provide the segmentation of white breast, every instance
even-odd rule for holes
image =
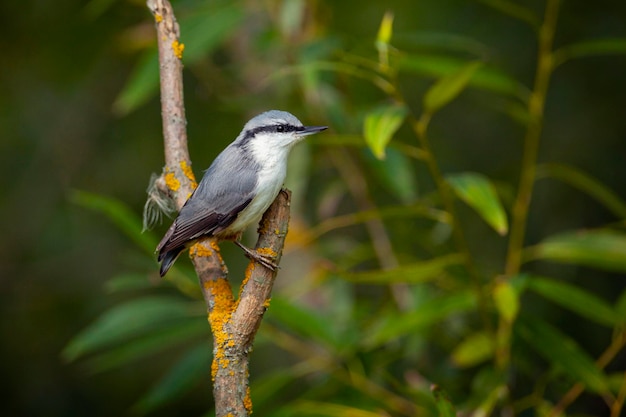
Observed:
[[[256,195],[248,206],[239,214],[237,218],[228,228],[228,233],[238,233],[243,231],[250,225],[258,220],[269,207],[272,203],[280,191],[286,176],[287,159],[290,147],[277,146],[273,146],[262,140],[255,140],[250,143],[249,150],[253,153],[253,157],[260,163],[261,169],[258,174],[258,178],[256,188]]]

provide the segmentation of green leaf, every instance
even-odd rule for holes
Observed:
[[[105,290],[109,293],[141,290],[154,287],[159,284],[149,279],[149,278],[146,274],[122,273],[108,280],[105,284]]]
[[[379,54],[379,62],[381,71],[386,71],[389,67],[389,43],[391,39],[393,31],[393,27],[394,15],[391,11],[387,11],[383,17],[380,25],[375,44]]]
[[[571,59],[578,58],[583,58],[592,56],[615,55],[621,55],[626,54],[626,38],[606,38],[602,39],[597,39],[580,42],[564,46],[555,51],[555,67]]]
[[[590,176],[586,173],[570,166],[557,164],[544,164],[537,167],[536,174],[536,179],[540,179],[546,177],[551,177],[562,181],[582,191],[603,205],[614,214],[621,219],[626,219],[626,203],[621,199],[619,195],[596,179]]]
[[[487,332],[482,331],[473,333],[460,342],[453,351],[451,355],[453,362],[458,366],[464,368],[471,367],[487,360],[493,355],[495,348],[494,336]]]
[[[122,116],[127,114],[145,103],[157,93],[159,85],[159,73],[158,54],[156,48],[152,48],[143,52],[131,73],[126,84],[113,103],[113,109],[115,113]]]
[[[564,263],[588,266],[611,271],[626,272],[626,234],[604,229],[587,231],[569,232],[550,237],[539,244],[528,249],[525,260],[535,260],[539,259]]]
[[[433,394],[438,412],[438,417],[456,417],[456,413],[455,408],[448,396],[446,392],[441,389],[437,385],[431,386],[431,391]]]
[[[539,319],[529,317],[519,318],[515,327],[518,334],[551,364],[566,373],[576,381],[585,385],[594,392],[601,393],[606,393],[608,389],[607,379],[603,372],[596,366],[592,358],[572,339],[556,328]]]
[[[154,252],[157,242],[150,233],[142,233],[142,219],[134,213],[124,204],[118,200],[100,195],[78,190],[73,190],[69,196],[72,202],[83,207],[105,214],[115,225],[140,247],[152,256]]]
[[[446,178],[458,197],[475,210],[495,231],[501,235],[505,235],[508,231],[508,223],[506,213],[496,192],[495,188],[488,178],[480,174],[467,172],[459,174],[449,175]]]
[[[459,72],[461,69],[469,65],[467,60],[446,56],[421,54],[419,55],[402,55],[395,65],[399,71],[411,73],[429,77],[438,78],[449,76]],[[468,82],[470,86],[475,87],[500,94],[513,97],[525,103],[529,99],[530,93],[529,89],[523,84],[511,76],[500,70],[489,66],[483,66],[478,68]]]
[[[391,140],[396,131],[399,129],[408,113],[408,109],[404,106],[400,105],[388,105],[377,108],[366,115],[364,126],[364,136],[367,144],[375,156],[379,159],[385,159],[385,149],[387,145]]]
[[[146,413],[181,396],[186,392],[199,383],[204,380],[208,380],[210,376],[211,359],[212,355],[210,346],[204,343],[186,352],[182,358],[178,361],[150,392],[140,399],[134,408],[142,413]]]
[[[375,347],[408,334],[413,334],[420,329],[441,321],[454,314],[470,311],[476,308],[476,298],[473,292],[466,291],[447,295],[432,299],[421,304],[414,310],[399,316],[391,315],[387,315],[374,326],[370,330],[369,334],[365,336],[364,344],[371,348]]]
[[[433,114],[453,100],[464,90],[475,73],[483,64],[477,60],[466,64],[455,72],[440,79],[425,93],[423,104],[425,113]]]
[[[394,34],[394,46],[401,50],[417,49],[422,50],[445,51],[458,52],[478,57],[488,56],[492,51],[484,44],[472,38],[454,33],[444,32],[433,32],[420,30],[415,32]]]
[[[520,307],[519,296],[515,288],[507,281],[500,281],[495,284],[493,294],[495,305],[501,317],[509,323],[513,322],[517,316]]]
[[[380,25],[376,40],[377,43],[384,44],[389,44],[392,36],[393,30],[393,25],[394,15],[392,11],[387,11],[384,15]]]
[[[573,312],[596,322],[613,328],[620,319],[619,314],[606,302],[602,299],[582,289],[570,284],[552,279],[530,275],[527,281],[527,287],[537,293],[563,307]]]
[[[153,296],[132,300],[116,306],[105,312],[94,322],[72,339],[61,353],[66,360],[71,361],[102,348],[131,339],[172,322],[187,320],[191,317],[197,317],[199,311],[198,307],[199,303],[185,301],[178,298],[167,296]]]
[[[252,401],[255,408],[263,408],[265,404],[275,401],[279,401],[284,398],[284,392],[297,380],[310,373],[318,371],[310,368],[306,368],[309,372],[296,372],[295,369],[298,365],[290,367],[276,367],[260,375],[255,376],[251,382],[251,391]],[[305,367],[300,367],[297,369],[302,369]]]
[[[243,8],[235,2],[229,1],[212,2],[200,3],[201,7],[196,7],[191,10],[180,19],[181,40],[185,45],[184,56],[183,60],[187,63],[195,63],[200,59],[205,57],[218,47],[220,43],[236,30],[243,21],[245,17]]]
[[[333,327],[329,326],[327,318],[323,318],[322,316],[304,308],[300,307],[289,301],[279,297],[275,297],[271,299],[269,310],[266,317],[271,320],[275,320],[301,335],[307,336],[313,340],[322,342],[330,346],[335,346],[337,341],[333,333]]]
[[[348,281],[363,284],[377,284],[386,285],[396,283],[408,283],[413,284],[426,282],[435,279],[446,273],[445,269],[450,266],[462,264],[464,259],[463,255],[459,254],[451,254],[429,260],[400,266],[392,269],[352,273],[345,273],[341,276]]]
[[[202,337],[205,338],[209,337],[210,331],[209,325],[204,317],[198,317],[189,319],[182,322],[176,322],[170,323],[168,327],[156,329],[136,339],[124,343],[117,347],[110,348],[88,360],[87,365],[94,372],[101,372],[109,370],[113,368],[123,366],[132,362],[166,350],[178,345],[184,344],[188,344],[190,340]]]
[[[386,156],[385,160],[380,160],[372,156],[370,152],[364,152],[365,156],[365,161],[385,188],[395,195],[404,203],[411,203],[417,199],[417,188],[416,175],[414,165],[409,158],[397,149],[389,147],[386,151]]]

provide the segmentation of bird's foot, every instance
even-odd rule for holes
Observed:
[[[247,257],[257,262],[272,271],[276,271],[279,267],[274,261],[274,260],[254,250],[250,249],[239,242],[239,241],[235,240],[234,243],[242,249]]]

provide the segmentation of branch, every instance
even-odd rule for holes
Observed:
[[[216,303],[209,316],[214,338],[214,357],[212,369],[217,416],[231,415],[236,416],[247,416],[252,412],[248,376],[249,356],[254,338],[259,327],[263,316],[269,305],[271,292],[277,273],[251,261],[246,271],[238,300],[234,303],[230,287],[225,279],[211,282],[203,282],[203,288],[209,289]],[[275,263],[279,263],[288,229],[291,192],[283,189],[264,215],[260,223],[258,240],[255,247],[257,251],[272,258]]]
[[[248,378],[249,353],[257,330],[268,306],[276,273],[252,261],[247,268],[240,292],[239,300],[235,301],[231,287],[227,279],[228,271],[220,254],[216,239],[207,238],[190,247],[190,256],[200,282],[213,335],[213,353],[212,374],[216,412],[216,416],[248,416],[252,411]],[[147,6],[155,17],[159,55],[160,79],[165,158],[166,163],[162,176],[156,183],[173,198],[179,211],[197,186],[192,170],[187,146],[186,123],[183,98],[182,61],[183,44],[179,42],[180,31],[170,3],[166,0],[147,0]],[[282,190],[264,215],[259,228],[259,237],[255,249],[278,264],[281,256],[288,227],[289,217],[290,191]]]

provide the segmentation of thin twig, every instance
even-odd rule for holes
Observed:
[[[553,43],[559,11],[560,0],[547,0],[544,20],[539,30],[538,49],[538,59],[534,85],[528,105],[529,122],[524,140],[524,146],[522,160],[520,181],[516,198],[513,206],[511,228],[505,270],[506,275],[510,277],[518,273],[520,269],[529,208],[534,186],[537,158],[543,123],[545,105],[549,83],[554,68]]]
[[[599,369],[604,369],[617,355],[626,345],[626,332],[621,331],[612,341],[612,342],[596,361],[596,364]],[[563,414],[568,406],[576,400],[585,389],[585,385],[579,381],[578,383],[574,384],[560,400],[547,414],[548,417],[555,417]]]

